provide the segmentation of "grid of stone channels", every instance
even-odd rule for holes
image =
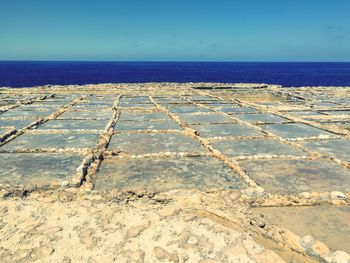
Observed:
[[[18,131],[22,129],[36,124],[40,122],[40,116],[32,116],[31,118],[27,116],[23,116],[18,110],[19,108],[26,107],[32,104],[36,101],[44,100],[51,97],[53,95],[41,95],[43,96],[37,95],[38,96],[32,95],[24,96],[22,97],[10,95],[11,96],[5,96],[1,99],[0,108],[0,130],[1,128],[0,137],[0,145],[4,141],[9,137],[14,136]],[[8,116],[8,112],[17,112],[17,118],[16,114]]]
[[[154,167],[164,167],[161,169],[156,169],[152,174],[148,175],[155,180],[169,176],[166,181],[175,181],[186,175],[190,175],[187,179],[189,183],[182,183],[179,187],[185,187],[191,185],[196,188],[203,186],[195,185],[195,182],[203,184],[202,179],[207,182],[206,187],[210,185],[209,181],[216,182],[214,187],[239,188],[244,187],[244,183],[236,172],[231,167],[221,160],[214,158],[213,154],[196,137],[191,130],[187,128],[187,124],[183,122],[170,112],[166,107],[189,107],[195,105],[179,97],[175,98],[171,97],[148,97],[126,96],[121,98],[117,111],[119,112],[119,119],[114,126],[114,130],[108,148],[103,154],[106,159],[98,164],[98,169],[100,170],[97,174],[91,173],[87,178],[87,185],[89,182],[95,182],[95,187],[101,188],[102,181],[109,177],[108,171],[113,162],[119,164],[121,171],[124,164],[129,168],[124,171],[124,176],[118,179],[121,185],[127,185],[129,182],[123,182],[125,176],[127,178],[127,171],[134,171],[130,176],[132,181],[138,170],[133,170],[136,166],[130,166],[129,163],[137,163],[142,168],[144,163],[154,163],[154,165],[148,165],[143,174],[136,177],[139,179],[146,175]],[[221,170],[213,170],[213,179],[204,172],[211,168]],[[160,123],[160,129],[154,129],[153,123]],[[114,170],[119,169],[115,163]],[[117,173],[113,177],[121,177]],[[190,167],[186,173],[186,166]],[[154,173],[159,175],[154,178]],[[164,170],[169,172],[164,174]],[[157,190],[161,189],[160,185]],[[172,129],[175,125],[176,129]]]
[[[304,156],[291,156],[271,154],[254,156],[237,156],[235,160],[252,160],[267,159],[266,162],[270,159],[284,160],[285,159],[294,160],[310,158],[315,158],[315,154],[318,158],[327,157],[336,162],[342,164],[346,167],[349,167],[349,163],[345,160],[348,153],[343,149],[337,156],[342,158],[342,160],[337,158],[334,153],[337,149],[334,149],[334,142],[342,138],[346,145],[347,139],[346,132],[335,129],[328,129],[324,127],[320,128],[316,123],[295,119],[278,111],[273,108],[267,107],[242,100],[237,99],[231,100],[230,98],[230,102],[237,103],[244,108],[253,108],[267,114],[273,114],[290,121],[289,122],[272,124],[273,125],[302,125],[313,130],[319,129],[320,133],[318,136],[312,134],[310,135],[306,132],[304,137],[290,138],[274,133],[264,128],[267,123],[262,122],[254,123],[255,126],[260,129],[269,136],[274,137],[280,141],[297,147],[305,152]],[[310,145],[308,144],[302,143],[310,141],[317,145],[316,141],[323,141],[325,140],[330,141],[328,145],[333,145],[333,149],[328,149],[327,154],[319,149],[317,150],[315,146],[311,150],[311,147],[304,147]],[[244,138],[237,138],[239,139],[243,139],[243,141],[230,141],[229,143],[221,143],[220,147],[224,147],[228,148],[228,144],[230,143],[233,148],[241,146],[253,145],[257,145],[257,144]],[[347,176],[346,178],[347,171],[346,169],[340,168],[344,176],[338,179],[344,183],[342,190],[346,193],[348,190]],[[255,150],[262,149],[266,151],[269,146],[267,140],[260,141],[264,144],[260,148],[258,144]],[[241,150],[237,150],[238,152],[233,152],[232,148],[230,148],[225,151],[232,156],[241,152],[245,153],[247,149]],[[316,160],[311,160],[303,166],[305,170],[309,166],[315,165]],[[338,190],[330,182],[328,185],[327,191]],[[205,95],[215,98],[221,98],[207,92],[199,92],[203,95]],[[231,113],[225,113],[239,119],[240,113]],[[250,173],[254,177],[259,176],[258,173]],[[240,162],[243,169],[246,170],[243,164]],[[332,169],[330,162],[329,169]],[[257,114],[253,112],[249,114]],[[213,143],[215,147],[215,139]],[[278,149],[274,152],[277,153]],[[300,190],[299,193],[304,191]],[[289,194],[286,191],[285,194]],[[280,101],[278,104],[281,105]]]
[[[18,137],[17,142],[24,145],[35,138],[44,138],[48,134],[62,142],[62,149],[66,152],[78,152],[87,155],[94,148],[92,144],[84,144],[84,136],[87,142],[93,138],[97,141],[102,132],[101,123],[107,118],[109,113],[121,116],[114,126],[114,131],[109,135],[110,146],[106,151],[106,156],[116,154],[120,158],[138,158],[164,156],[194,156],[211,154],[228,163],[247,180],[249,184],[256,186],[255,182],[249,178],[240,165],[238,161],[266,159],[304,159],[319,153],[305,143],[295,143],[293,139],[270,131],[265,127],[276,125],[302,125],[316,129],[315,125],[295,119],[281,111],[276,111],[272,108],[238,99],[224,99],[206,92],[196,95],[197,91],[190,92],[184,96],[137,96],[127,95],[123,97],[114,113],[108,107],[114,101],[105,97],[87,97],[70,106],[52,117],[41,120],[41,124],[28,129],[23,136]],[[0,150],[4,152],[55,152],[58,146],[43,148],[37,145],[31,149],[24,147],[15,148],[10,141]],[[45,111],[44,105],[50,107],[62,105],[64,101],[64,96],[55,101],[46,100],[46,104],[42,102],[21,105],[11,110],[17,110],[23,105],[27,111],[34,109],[38,111]],[[327,135],[321,136],[298,137],[296,141],[323,140],[330,140],[329,145],[337,144],[333,140],[339,139],[339,135],[327,136],[329,131],[325,131]],[[152,146],[160,142],[160,149],[139,150],[128,143],[136,140]],[[201,146],[200,150],[195,147],[177,147],[178,141],[190,139],[194,138]],[[335,104],[323,103],[313,104],[325,111],[330,109]],[[331,159],[346,165],[348,160],[341,160],[332,154]],[[90,155],[92,160],[98,159],[98,154]],[[161,149],[162,140],[164,145],[164,150]],[[328,155],[322,151],[322,156]],[[11,116],[6,118],[11,121]],[[173,149],[168,146],[173,144]],[[345,111],[344,106],[340,109]],[[82,126],[79,122],[87,126]],[[147,138],[151,138],[147,143]]]
[[[187,154],[204,152],[186,134],[182,127],[165,112],[159,109],[150,97],[124,96],[121,99],[118,109],[120,116],[114,127],[114,132],[108,149],[111,152],[122,152],[126,155],[130,155],[133,157],[141,157],[148,154],[159,155],[180,153]],[[140,148],[135,154],[135,148]],[[180,145],[182,139],[184,145]],[[173,144],[170,140],[174,140]],[[142,106],[147,105],[146,108]],[[123,149],[123,143],[125,147]]]
[[[99,144],[104,140],[113,115],[113,107],[115,96],[110,97],[90,96],[78,96],[66,94],[60,94],[40,97],[31,99],[27,104],[19,102],[17,107],[12,107],[0,114],[0,121],[9,125],[17,125],[9,136],[3,136],[0,150],[3,174],[15,182],[3,178],[5,184],[20,184],[42,186],[50,185],[54,187],[80,185],[91,163],[95,159]],[[45,112],[47,108],[51,111],[49,115],[25,114],[17,119],[18,112]],[[74,107],[81,104],[87,105],[84,109]],[[24,126],[20,126],[25,120],[31,124]],[[13,176],[8,176],[8,170],[12,171]],[[19,159],[14,166],[13,159]],[[44,127],[49,124],[49,129]],[[39,166],[36,171],[35,170],[35,166]],[[16,112],[11,114],[4,113]]]
[[[183,135],[188,136],[188,127],[196,131],[197,141],[204,145],[203,140],[208,143],[207,151],[221,154],[223,160],[228,159],[236,164],[238,172],[243,170],[236,161],[279,158],[297,159],[311,157],[316,151],[319,156],[327,156],[328,151],[317,151],[305,142],[309,141],[328,140],[328,145],[337,145],[336,141],[340,138],[339,134],[329,136],[328,133],[335,130],[325,131],[325,135],[290,138],[269,130],[265,127],[285,127],[297,125],[309,126],[318,129],[317,124],[291,117],[283,111],[277,111],[269,104],[257,104],[245,101],[239,98],[232,99],[226,99],[201,92],[198,96],[196,91],[182,96],[156,96],[148,97],[147,92],[143,96],[125,96],[119,106],[119,112],[123,111],[133,118],[123,117],[123,112],[119,121],[116,125],[112,136],[130,136],[130,140],[134,138],[142,140],[148,134],[157,135],[172,134],[176,143],[176,136],[180,141]],[[76,142],[76,136],[89,137],[93,131],[97,137],[102,129],[99,122],[94,127],[100,126],[98,130],[89,124],[84,129],[80,129],[79,120],[83,123],[87,120],[94,121],[102,121],[109,114],[106,109],[113,100],[101,98],[95,98],[91,97],[87,100],[83,100],[60,113],[49,122],[42,120],[43,125],[38,125],[37,129],[29,129],[26,133],[28,140],[36,136],[44,136],[49,132],[52,137],[70,133],[72,141]],[[199,151],[162,151],[158,154],[157,150],[149,152],[129,153],[114,147],[120,156],[129,156],[134,157],[155,156],[159,154],[165,156],[176,156],[204,155]],[[316,112],[336,112],[340,110],[346,112],[346,102],[329,102],[325,101],[317,102],[317,99],[308,99],[312,102],[305,103]],[[56,101],[47,100],[47,104],[39,103],[30,103],[26,105],[21,105],[12,109],[16,111],[22,106],[28,111],[34,109],[40,112],[45,111],[42,105],[49,107],[60,105],[64,96]],[[344,165],[348,165],[346,158],[338,159],[339,155],[331,154],[331,159]],[[33,150],[23,147],[18,151],[37,152],[43,150],[49,152],[52,148],[37,148]],[[146,118],[145,122],[135,121],[138,112]],[[66,125],[69,120],[76,120],[72,127]],[[74,151],[76,147],[64,147],[65,151]],[[231,151],[235,148],[247,148],[247,151]],[[61,125],[44,128],[50,123],[56,123]],[[295,100],[291,100],[291,105],[295,108]],[[88,149],[92,149],[92,145],[86,145]],[[9,151],[19,150],[10,147]],[[106,150],[107,155],[114,151]],[[283,108],[288,107],[289,100]],[[297,93],[296,98],[302,98]],[[1,151],[7,151],[5,146]],[[166,125],[171,123],[172,128]],[[12,117],[7,117],[9,122]],[[278,107],[282,107],[280,102]],[[184,126],[187,131],[183,131]]]

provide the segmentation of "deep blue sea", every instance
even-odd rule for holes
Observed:
[[[327,85],[342,86],[346,85],[350,86],[350,63],[323,63],[295,62],[291,63],[287,62],[279,63],[281,62],[27,62],[12,61],[10,62],[0,62],[0,86],[22,87],[26,87],[49,84],[80,84],[141,82],[250,82],[259,83],[278,84],[286,86],[312,86]]]

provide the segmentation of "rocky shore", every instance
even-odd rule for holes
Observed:
[[[50,86],[16,89],[0,88],[0,257],[2,262],[256,262],[350,262],[350,153],[347,146],[350,142],[350,87],[313,87],[291,88],[263,84],[201,83],[143,83],[139,84],[109,84],[74,86]]]

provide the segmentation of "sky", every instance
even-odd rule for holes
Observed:
[[[56,60],[149,61],[350,61],[350,0],[138,0],[0,0],[0,60]]]

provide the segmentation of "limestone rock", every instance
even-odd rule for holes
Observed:
[[[260,253],[253,256],[254,260],[255,260],[259,263],[264,263],[268,262],[275,263],[282,263],[286,262],[275,253],[271,251],[269,251],[265,250]]]
[[[145,256],[145,252],[139,249],[135,250],[127,250],[123,251],[121,255],[121,259],[123,260],[123,262],[143,263],[144,261]],[[117,260],[116,262],[118,262]]]
[[[146,223],[148,224],[141,225],[134,227],[129,228],[126,232],[125,237],[126,239],[133,238],[137,237],[139,235],[150,226],[150,222]]]
[[[168,254],[167,255],[167,251],[166,251],[162,248],[158,246],[154,248],[154,253],[157,259],[162,260],[166,259]]]
[[[332,191],[331,194],[331,199],[346,199],[347,197],[345,194],[339,191]]]
[[[91,228],[89,228],[79,233],[78,237],[79,237],[81,243],[85,245],[87,249],[92,249],[96,246],[100,239],[101,238],[98,238],[93,235],[95,231]]]
[[[323,258],[329,255],[330,251],[327,246],[323,243],[319,241],[312,242],[311,249],[314,254],[319,256]]]
[[[162,217],[166,217],[171,216],[179,212],[179,208],[178,208],[174,206],[169,206],[164,208],[159,211],[159,215]]]
[[[179,262],[179,258],[177,252],[175,251],[171,252],[171,253],[167,251],[161,247],[158,246],[153,249],[154,253],[157,259],[162,260],[167,260],[171,262]]]
[[[46,258],[47,257],[54,253],[55,249],[52,247],[48,245],[44,245],[46,246],[41,246],[37,248],[34,249],[31,254],[31,258],[35,260],[38,259]]]
[[[350,255],[343,251],[338,251],[334,252],[334,253],[330,259],[330,262],[333,263],[349,263],[350,261]]]
[[[291,248],[293,250],[300,253],[304,251],[304,249],[301,243],[300,237],[296,235],[290,231],[285,229],[283,232],[282,234],[281,232],[282,237],[284,240]]]

